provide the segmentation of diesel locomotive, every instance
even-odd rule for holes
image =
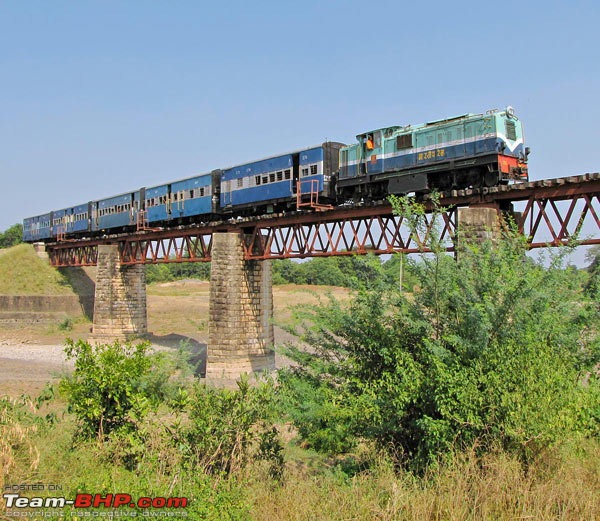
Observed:
[[[274,212],[297,211],[301,202],[314,196],[331,206],[384,199],[390,194],[423,193],[471,187],[489,187],[505,183],[528,180],[527,160],[530,148],[525,147],[522,124],[510,106],[503,110],[492,110],[482,114],[467,114],[417,125],[393,126],[361,133],[353,145],[331,142],[289,153],[223,169],[160,185],[141,189],[24,219],[23,226],[23,240],[27,242],[52,241],[131,231],[145,227],[153,227],[206,222],[241,216],[270,214]]]

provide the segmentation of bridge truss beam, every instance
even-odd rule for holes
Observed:
[[[98,244],[118,244],[122,265],[179,262],[206,262],[211,260],[212,232],[238,232],[244,235],[245,258],[257,260],[373,253],[382,254],[395,252],[412,253],[428,251],[427,246],[432,238],[440,243],[446,251],[453,251],[457,227],[457,211],[458,207],[475,206],[491,207],[507,212],[513,209],[517,211],[516,225],[527,238],[531,249],[577,243],[583,245],[600,244],[600,175],[596,174],[546,180],[498,187],[453,191],[444,193],[440,203],[445,209],[435,219],[431,213],[423,215],[422,224],[417,233],[412,233],[405,218],[393,216],[391,207],[386,203],[313,213],[301,213],[217,223],[211,225],[182,227],[175,229],[154,230],[98,239],[49,243],[46,248],[54,266],[84,266],[96,264]],[[431,201],[425,201],[426,210],[432,211]]]

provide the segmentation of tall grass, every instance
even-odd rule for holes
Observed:
[[[285,519],[301,521],[316,520],[449,520],[570,520],[575,521],[600,519],[600,444],[592,442],[583,447],[551,451],[527,468],[514,458],[500,452],[478,458],[473,451],[462,453],[449,463],[439,467],[424,477],[416,477],[408,473],[394,473],[390,466],[381,463],[373,470],[345,479],[329,474],[308,475],[299,473],[290,474],[286,483],[279,488],[266,486],[264,481],[256,481],[251,488],[253,518],[266,521]]]
[[[7,478],[15,472],[24,479],[31,475],[37,468],[39,463],[39,451],[34,441],[37,430],[37,425],[23,418],[35,410],[33,403],[26,397],[19,399],[0,397],[0,490],[4,490],[4,486],[7,482]]]
[[[394,470],[385,460],[379,460],[368,469],[352,474],[316,455],[298,447],[288,451],[288,462],[282,479],[274,480],[269,477],[267,466],[258,463],[227,477],[204,474],[200,469],[189,468],[174,448],[166,445],[154,421],[145,425],[148,435],[147,453],[142,465],[133,470],[125,468],[115,456],[115,446],[93,442],[73,448],[71,439],[76,426],[67,415],[58,425],[37,430],[19,419],[14,412],[1,418],[1,454],[5,483],[57,483],[63,485],[65,496],[73,496],[79,491],[94,493],[126,492],[134,496],[187,496],[190,500],[189,519],[278,520],[345,520],[495,520],[555,520],[576,521],[600,519],[600,442],[589,440],[548,451],[528,466],[500,451],[479,458],[473,450],[464,452],[424,476]],[[65,519],[73,514],[65,510]]]

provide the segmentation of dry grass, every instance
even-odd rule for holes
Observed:
[[[16,403],[16,400],[3,397],[0,400],[0,489],[4,490],[6,479],[15,469],[29,473],[37,468],[39,461],[39,452],[32,439],[37,429],[35,426],[25,426],[17,420],[13,411],[13,407]],[[26,405],[33,413],[34,410],[33,404],[29,401]]]
[[[148,323],[149,331],[158,336],[177,335],[203,341],[207,341],[207,332],[206,325],[208,320],[209,298],[209,281],[191,280],[152,284],[148,286]],[[347,298],[349,293],[347,289],[334,287],[284,285],[273,287],[274,311],[274,323],[279,324],[287,324],[291,318],[293,306],[300,305],[314,304],[329,293],[340,299]],[[277,343],[287,339],[280,338],[282,332],[278,333]]]
[[[485,520],[496,521],[533,520],[537,521],[552,520],[578,521],[600,519],[600,445],[592,443],[583,457],[550,455],[526,469],[516,460],[504,454],[492,454],[480,460],[470,453],[461,455],[450,465],[439,469],[424,478],[416,478],[408,474],[396,475],[385,465],[370,473],[364,473],[346,481],[331,476],[292,474],[282,487],[265,486],[264,480],[253,485],[254,519],[263,521],[288,520],[304,521],[313,520],[429,520],[433,521],[460,520]]]

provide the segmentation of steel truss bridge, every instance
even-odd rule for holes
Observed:
[[[118,244],[122,265],[179,262],[206,262],[211,260],[212,234],[218,232],[237,232],[242,234],[246,260],[261,260],[373,253],[377,254],[426,252],[431,238],[441,242],[447,251],[453,251],[457,227],[458,207],[490,207],[503,211],[514,210],[521,213],[517,223],[520,232],[527,237],[530,249],[574,244],[581,245],[600,244],[600,173],[593,173],[503,186],[445,192],[439,201],[444,210],[438,214],[425,214],[422,228],[416,233],[408,226],[405,218],[394,216],[389,203],[339,208],[321,212],[307,211],[220,222],[194,224],[183,227],[146,230],[100,238],[58,241],[46,245],[52,264],[58,267],[96,265],[98,244]],[[427,211],[432,211],[432,201],[424,200]]]

